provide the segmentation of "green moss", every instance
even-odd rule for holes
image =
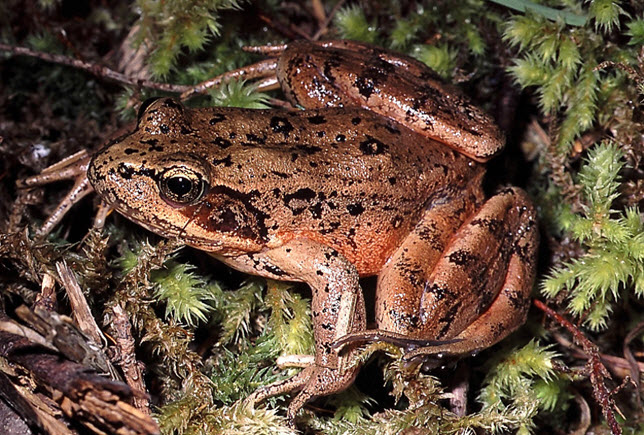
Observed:
[[[619,173],[623,166],[623,154],[617,146],[609,142],[592,149],[578,176],[578,182],[582,189],[581,211],[574,213],[565,206],[560,210],[562,230],[581,243],[586,253],[552,270],[549,277],[542,282],[542,293],[551,298],[565,291],[569,312],[580,318],[593,330],[600,330],[607,327],[608,318],[617,300],[629,294],[622,289],[632,289],[634,296],[642,297],[642,271],[644,267],[644,226],[637,210],[631,207],[622,212],[613,209],[612,205],[619,195],[618,189],[620,185]]]
[[[629,45],[633,45],[638,46],[644,45],[644,19],[637,19],[627,23],[628,31],[625,33],[632,38],[629,42]]]
[[[190,51],[197,51],[203,48],[212,37],[219,35],[221,27],[219,20],[219,13],[223,10],[240,8],[240,2],[236,0],[209,0],[198,2],[186,0],[163,2],[148,0],[138,0],[135,7],[139,14],[139,19],[135,25],[139,27],[137,34],[138,44],[145,44],[153,48],[149,60],[152,73],[157,77],[167,77],[176,64],[182,49],[185,48]]]
[[[644,87],[637,56],[644,41],[643,7],[637,3],[602,0],[502,1],[465,0],[461,2],[437,1],[429,3],[365,2],[342,7],[326,29],[325,38],[346,38],[379,43],[419,58],[445,78],[462,80],[462,87],[495,114],[508,115],[496,100],[519,104],[515,129],[538,124],[540,139],[534,141],[534,174],[529,174],[530,164],[520,166],[524,181],[537,200],[544,231],[544,268],[552,264],[546,277],[538,277],[537,284],[548,303],[592,332],[603,349],[621,349],[625,327],[639,322],[639,298],[644,295],[644,230],[638,205],[644,199],[640,189],[642,112],[640,102]],[[38,266],[50,271],[55,261],[64,257],[75,266],[95,308],[110,324],[110,307],[117,304],[127,311],[150,378],[161,387],[155,390],[160,400],[157,416],[165,433],[293,433],[282,416],[290,397],[276,397],[252,409],[242,401],[257,388],[294,374],[296,370],[275,370],[275,360],[280,355],[312,354],[313,346],[309,300],[290,286],[257,280],[225,285],[226,274],[210,276],[207,268],[187,254],[177,255],[173,243],[138,242],[136,230],[121,224],[107,227],[111,240],[95,233],[88,238],[80,254],[25,243],[10,237],[0,237],[0,255],[20,273],[9,292],[17,297],[24,280],[36,282]],[[572,407],[570,381],[562,362],[579,363],[566,347],[556,347],[562,361],[557,360],[553,348],[512,336],[507,347],[478,355],[474,362],[487,362],[484,372],[473,367],[470,386],[478,402],[463,418],[452,413],[447,404],[447,374],[435,379],[401,359],[402,351],[382,342],[365,347],[359,358],[383,366],[387,387],[397,404],[390,408],[354,389],[318,402],[300,414],[298,423],[326,433],[378,433],[411,430],[439,433],[466,431],[540,433],[552,426],[570,428],[563,410]],[[139,0],[128,13],[94,11],[95,23],[126,31],[136,14],[137,42],[150,49],[144,62],[157,78],[177,83],[196,83],[259,58],[241,51],[242,44],[280,43],[294,32],[313,34],[322,25],[304,8],[273,1],[260,4],[267,27],[253,34],[243,25],[257,10],[248,6],[248,16],[231,12],[250,3],[226,0],[165,2]],[[94,120],[110,110],[116,97],[94,89],[96,80],[74,70],[51,65],[32,74],[33,60],[21,60],[5,67],[10,102],[25,101],[37,82],[54,103],[52,116],[67,120],[88,113]],[[266,108],[270,100],[249,82],[231,81],[191,104]],[[31,31],[24,43],[51,53],[68,52],[53,35]],[[154,92],[115,88],[120,94],[118,106],[132,118],[136,104]],[[579,376],[575,388],[593,408],[593,424],[601,425],[601,413],[592,395],[592,384]],[[633,410],[628,393],[616,397],[621,407],[641,417],[641,410]],[[515,160],[524,129],[507,143]],[[43,14],[54,13],[60,2],[49,2]],[[506,87],[508,73],[522,93]],[[114,50],[122,40],[122,34],[105,49]],[[329,14],[335,2],[321,2]],[[624,431],[638,429],[627,420]],[[2,35],[14,27],[8,20]],[[118,257],[118,266],[107,261]]]

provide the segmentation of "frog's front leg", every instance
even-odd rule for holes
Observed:
[[[316,397],[331,394],[347,388],[352,382],[359,368],[346,366],[352,355],[352,349],[346,349],[340,357],[332,344],[344,335],[365,330],[365,308],[356,268],[336,250],[304,238],[293,240],[278,248],[271,249],[261,253],[235,258],[223,258],[225,262],[239,269],[257,274],[282,280],[304,281],[312,288],[312,301],[311,306],[315,340],[315,355],[314,362],[292,378],[261,388],[250,397],[250,401],[259,401],[272,396],[292,391],[300,390],[299,394],[290,404],[287,416],[292,421],[299,410],[305,403]]]
[[[37,237],[44,237],[58,224],[71,207],[77,203],[83,198],[94,191],[87,177],[87,170],[89,163],[91,157],[86,150],[82,150],[44,169],[40,174],[18,181],[17,186],[21,189],[26,189],[46,185],[63,180],[74,180],[74,184],[72,188],[61,201],[45,222],[37,232]],[[99,223],[101,227],[105,216],[106,209],[103,207],[94,224]]]
[[[465,354],[488,347],[504,338],[525,321],[534,276],[538,236],[535,211],[525,192],[512,187],[486,201],[479,210],[469,215],[457,200],[429,209],[415,230],[391,258],[380,276],[377,293],[376,318],[379,330],[346,337],[343,342],[390,338],[396,343],[404,342],[414,350],[407,354],[406,358],[430,354]],[[447,238],[444,231],[460,216],[465,218],[456,233]],[[427,343],[438,340],[433,346]]]

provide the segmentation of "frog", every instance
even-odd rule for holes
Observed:
[[[284,393],[297,393],[288,405],[287,420],[292,423],[299,410],[312,399],[340,392],[352,384],[361,366],[352,362],[364,342],[387,341],[403,347],[408,362],[444,355],[465,356],[494,345],[525,323],[535,274],[538,237],[536,210],[524,190],[506,186],[487,199],[482,186],[486,162],[504,148],[504,137],[492,119],[455,88],[443,83],[428,67],[415,59],[367,44],[348,41],[297,41],[281,46],[262,49],[276,57],[244,72],[250,76],[265,76],[278,83],[297,110],[221,107],[191,108],[168,96],[142,105],[135,130],[115,140],[96,152],[87,166],[87,178],[102,200],[116,211],[153,232],[204,251],[237,270],[270,279],[303,282],[311,289],[311,311],[315,343],[314,355],[294,356],[285,363],[303,368],[296,376],[257,389],[247,400],[253,403]],[[369,327],[360,278],[376,275],[375,325]]]

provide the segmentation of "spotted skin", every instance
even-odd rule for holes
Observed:
[[[378,47],[352,41],[297,41],[290,43],[278,59],[276,67],[276,75],[287,95],[294,103],[308,108],[357,106],[371,110],[395,120],[413,130],[426,136],[441,141],[473,159],[484,163],[503,149],[504,135],[487,114],[475,106],[456,89],[440,81],[436,74],[419,61]]]
[[[290,422],[307,400],[339,391],[350,385],[359,369],[346,367],[361,342],[377,339],[407,344],[408,358],[440,353],[463,354],[493,345],[523,323],[534,276],[537,235],[534,209],[521,189],[508,189],[485,201],[481,186],[484,168],[480,163],[501,150],[504,140],[490,119],[463,98],[438,82],[426,67],[413,60],[361,44],[336,41],[325,44],[296,43],[288,46],[274,65],[287,95],[308,110],[298,111],[221,108],[190,109],[167,97],[144,106],[135,131],[97,152],[89,164],[88,178],[103,200],[124,215],[152,231],[206,251],[238,270],[274,279],[305,282],[311,287],[315,348],[313,362],[293,378],[261,388],[249,398],[254,401],[292,391],[300,391],[288,408]],[[364,302],[358,278],[377,274],[376,330],[366,330]]]

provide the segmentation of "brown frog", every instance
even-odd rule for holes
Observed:
[[[344,41],[298,42],[274,49],[281,56],[262,65],[261,74],[274,73],[291,101],[307,109],[300,111],[217,108],[190,109],[170,98],[158,99],[142,110],[136,131],[96,153],[86,174],[97,192],[116,210],[150,230],[208,252],[236,269],[273,279],[306,282],[312,289],[312,309],[316,353],[300,373],[285,381],[261,388],[250,399],[255,400],[300,389],[287,411],[290,420],[309,399],[343,390],[352,382],[359,368],[345,366],[360,341],[387,340],[405,344],[408,358],[439,354],[467,354],[497,343],[524,322],[535,271],[537,236],[535,211],[523,190],[509,187],[486,201],[480,184],[485,171],[482,163],[502,149],[504,139],[490,118],[455,91],[439,82],[428,68],[415,60],[367,45]],[[366,330],[364,301],[358,277],[378,275],[375,330]]]

